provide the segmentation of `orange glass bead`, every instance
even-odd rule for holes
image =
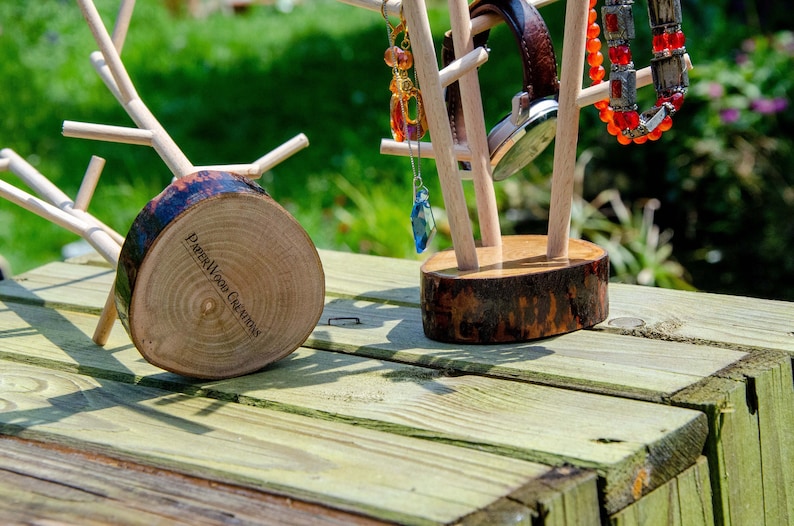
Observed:
[[[599,117],[602,122],[607,123],[612,123],[614,119],[614,111],[608,108],[606,108],[599,110]]]
[[[659,129],[659,127],[656,128],[656,129],[651,132],[647,135],[648,139],[652,141],[655,141],[661,138],[663,131]]]
[[[384,53],[384,62],[390,67],[396,67],[399,69],[404,71],[410,69],[413,65],[413,57],[411,52],[407,50],[404,50],[398,46],[390,46]]]
[[[618,142],[623,145],[628,145],[632,143],[633,141],[632,139],[626,136],[621,133],[620,133],[616,135],[616,137]]]
[[[589,69],[589,76],[592,81],[595,84],[599,83],[604,79],[606,72],[603,66],[600,65]]]
[[[672,128],[673,124],[673,120],[670,116],[666,116],[659,125],[657,129],[659,129],[663,132],[667,131]]]
[[[590,9],[594,9],[597,4],[598,0],[590,0],[589,3],[589,7]]]
[[[603,99],[594,103],[594,107],[599,110],[607,109],[609,105],[609,99]]]
[[[588,26],[587,33],[587,38],[590,39],[597,38],[600,34],[600,27],[597,23],[593,23]]]
[[[648,141],[648,137],[646,136],[641,136],[633,139],[633,142],[636,144],[643,144],[647,142]]]
[[[603,62],[603,55],[599,52],[595,52],[597,53],[592,53],[587,56],[587,61],[590,66],[595,67],[600,66]]]
[[[384,55],[384,62],[390,67],[394,67],[398,60],[399,55],[404,51],[398,46],[391,46],[385,50]]]
[[[589,53],[595,53],[601,50],[602,45],[600,39],[596,38],[593,38],[586,41],[586,51]]]
[[[622,136],[621,131],[620,129],[611,122],[610,122],[608,123],[607,124],[607,130],[610,135],[617,136]]]
[[[590,9],[588,17],[588,24],[592,24],[597,21],[598,16],[598,12],[594,9]]]

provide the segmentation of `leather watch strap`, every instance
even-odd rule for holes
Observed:
[[[526,0],[476,0],[469,6],[471,18],[488,13],[496,14],[503,19],[516,39],[522,59],[523,71],[523,90],[528,93],[530,102],[557,94],[559,89],[556,62],[552,41],[545,22],[537,9]],[[466,137],[458,84],[456,81],[447,88],[447,105],[454,138],[458,143],[466,143]],[[442,60],[445,66],[455,60],[455,56],[451,32],[446,33],[442,48]],[[474,47],[486,45],[489,31],[484,31],[474,37]]]

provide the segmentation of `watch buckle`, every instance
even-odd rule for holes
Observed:
[[[512,97],[512,105],[510,121],[514,126],[519,126],[528,120],[530,113],[530,103],[529,94],[526,92],[520,92]]]

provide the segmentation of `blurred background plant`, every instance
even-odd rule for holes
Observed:
[[[389,69],[381,61],[387,34],[380,14],[325,0],[255,5],[234,15],[218,9],[193,18],[164,0],[138,0],[123,57],[141,96],[194,164],[250,161],[299,132],[307,133],[312,146],[265,174],[260,183],[301,222],[319,247],[415,259],[409,224],[411,180],[408,159],[379,155],[379,140],[388,134]],[[573,208],[572,231],[609,249],[615,281],[794,300],[794,220],[794,189],[791,97],[794,80],[794,10],[775,0],[682,0],[687,45],[696,68],[690,72],[691,90],[672,130],[656,143],[623,147],[607,134],[592,107],[582,110],[578,162],[579,192]],[[0,147],[11,147],[73,196],[92,153],[109,160],[91,211],[124,234],[143,205],[169,182],[171,174],[149,148],[66,139],[59,134],[63,119],[125,125],[130,121],[94,73],[86,57],[96,47],[75,3],[66,0],[0,1]],[[16,274],[61,256],[61,248],[76,237],[6,202],[0,200],[0,251]],[[520,174],[496,185],[503,233],[545,233],[552,158],[551,148]],[[498,27],[490,35],[491,58],[480,71],[488,127],[500,120],[512,95],[520,89],[519,56],[506,28]],[[450,245],[440,193],[432,160],[422,162],[440,232],[430,250],[437,251]],[[557,2],[542,9],[560,53],[565,2]],[[442,0],[429,0],[431,25],[438,41],[448,25]],[[109,28],[119,0],[95,0]],[[646,23],[638,23],[635,57],[642,64],[642,42],[649,42]],[[640,107],[652,104],[653,89],[640,90]],[[641,21],[643,0],[638,0],[637,18]],[[467,182],[467,198],[474,202]]]

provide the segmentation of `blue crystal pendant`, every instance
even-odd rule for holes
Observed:
[[[427,188],[420,188],[416,193],[411,215],[411,221],[415,244],[417,253],[422,253],[426,249],[436,232],[436,226],[429,200],[429,194]]]

